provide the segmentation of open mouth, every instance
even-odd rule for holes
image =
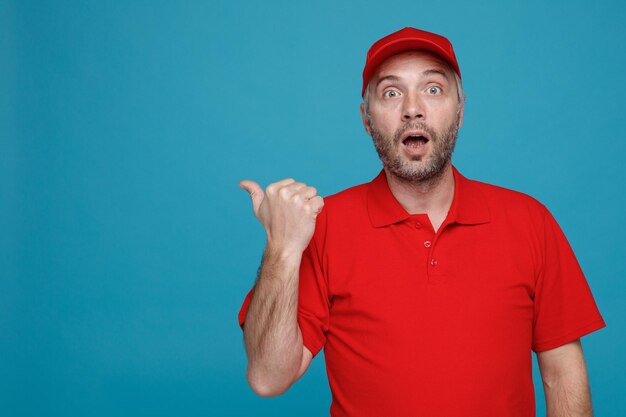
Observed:
[[[429,139],[423,136],[419,135],[411,135],[404,139],[402,142],[404,145],[410,148],[418,148],[426,144],[429,140]]]

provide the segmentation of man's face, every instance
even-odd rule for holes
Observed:
[[[426,180],[437,176],[449,162],[456,142],[457,133],[462,124],[463,106],[458,99],[454,74],[446,64],[436,56],[424,51],[412,51],[393,56],[383,62],[371,79],[369,85],[368,116],[362,103],[361,112],[365,129],[372,137],[377,151],[384,166],[390,173],[403,180],[413,182]]]

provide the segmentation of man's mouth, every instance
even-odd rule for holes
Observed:
[[[408,147],[412,147],[416,148],[424,145],[430,140],[426,137],[421,135],[411,135],[407,137],[401,142],[406,146]]]
[[[427,143],[428,143],[430,139],[428,133],[421,129],[412,129],[405,131],[401,138],[404,145],[409,148],[416,148],[423,147]]]

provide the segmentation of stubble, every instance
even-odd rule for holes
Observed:
[[[459,112],[454,121],[447,128],[440,132],[435,131],[425,124],[420,122],[408,123],[396,131],[393,137],[385,137],[373,124],[368,118],[368,126],[370,130],[374,145],[384,167],[400,181],[415,184],[423,184],[436,182],[444,174],[444,169],[451,161],[458,134]],[[424,156],[417,155],[408,157],[402,149],[401,137],[407,130],[424,130],[430,138],[429,144],[432,148],[430,153]]]

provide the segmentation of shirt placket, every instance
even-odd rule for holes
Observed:
[[[420,249],[425,251],[426,256],[425,257],[426,265],[425,269],[427,277],[427,282],[430,284],[435,284],[440,283],[443,277],[441,265],[441,261],[437,255],[437,240],[443,230],[443,225],[436,234],[429,219],[427,214],[415,214],[411,216],[414,222],[414,225],[418,232],[418,236],[421,248]]]

